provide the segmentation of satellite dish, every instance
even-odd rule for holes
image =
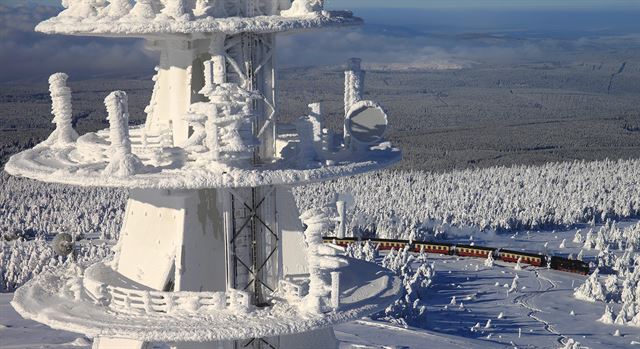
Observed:
[[[382,141],[386,132],[388,123],[387,115],[381,107],[376,103],[372,101],[361,101],[354,104],[347,113],[345,122],[346,130],[350,137],[358,142],[365,144],[370,144]]]
[[[70,234],[66,233],[61,233],[56,235],[52,242],[52,246],[55,253],[62,256],[66,256],[72,253],[74,249],[74,243],[73,238]]]

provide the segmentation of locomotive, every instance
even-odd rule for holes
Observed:
[[[486,259],[490,253],[496,259],[511,263],[516,263],[518,262],[538,267],[548,267],[555,270],[580,274],[585,275],[589,274],[589,265],[583,261],[573,260],[558,256],[548,256],[541,254],[519,251],[478,246],[445,243],[441,242],[433,242],[400,240],[378,239],[366,239],[377,245],[378,249],[382,251],[394,249],[397,250],[405,249],[408,245],[410,252],[418,253],[422,252],[435,254],[448,255],[452,255],[464,257],[473,257]],[[323,237],[324,243],[331,243],[343,247],[345,247],[358,241],[358,238],[351,238]]]

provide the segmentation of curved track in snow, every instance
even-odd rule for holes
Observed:
[[[543,311],[535,306],[534,301],[538,296],[542,294],[557,288],[557,284],[552,280],[542,275],[538,270],[534,270],[535,276],[538,283],[538,290],[528,292],[520,295],[514,298],[513,303],[521,306],[529,310],[528,317],[542,324],[545,330],[553,335],[557,336],[557,341],[560,345],[564,345],[568,339],[567,337],[558,332],[552,324],[537,316],[538,313],[542,313]],[[542,280],[548,283],[548,287],[544,288]]]

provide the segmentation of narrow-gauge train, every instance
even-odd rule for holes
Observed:
[[[555,256],[547,256],[540,254],[519,251],[467,245],[457,245],[448,243],[399,240],[377,239],[366,239],[377,245],[378,250],[404,249],[408,245],[411,252],[418,253],[422,251],[428,253],[468,257],[487,258],[490,253],[495,259],[499,259],[505,262],[516,263],[520,260],[520,263],[528,264],[533,266],[544,267],[548,265],[551,269],[585,275],[589,273],[589,267],[587,263],[577,260],[571,260],[563,257]],[[355,238],[347,238],[323,237],[325,243],[332,243],[344,247],[357,241]]]

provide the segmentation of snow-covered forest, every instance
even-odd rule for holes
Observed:
[[[412,234],[417,238],[433,234],[450,233],[468,230],[529,230],[570,226],[577,223],[597,222],[634,216],[640,212],[640,194],[636,189],[640,183],[640,160],[605,160],[590,162],[582,161],[546,164],[541,166],[519,166],[457,171],[439,174],[420,172],[385,171],[373,174],[335,181],[330,184],[319,184],[296,188],[299,207],[306,208],[325,204],[335,200],[337,194],[348,193],[354,198],[353,206],[348,211],[349,229],[356,234],[375,233],[378,237],[397,238],[407,238]]]

